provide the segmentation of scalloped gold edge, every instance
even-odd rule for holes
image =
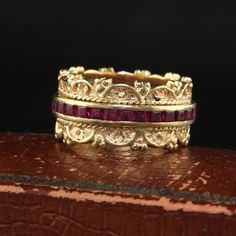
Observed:
[[[130,146],[131,149],[136,150],[145,150],[149,147],[155,147],[171,149],[176,149],[180,146],[187,146],[189,142],[190,136],[190,124],[182,124],[182,126],[177,126],[151,127],[123,127],[117,126],[117,127],[101,124],[87,124],[66,120],[61,118],[57,118],[55,129],[55,138],[63,140],[65,144],[88,143],[92,143],[92,146],[105,148],[106,146],[110,145],[115,147]],[[110,137],[110,133],[113,132],[117,133],[125,131],[122,136],[126,136],[126,141],[120,141],[120,143]],[[82,139],[76,136],[78,131],[79,131],[85,134]],[[153,137],[150,141],[147,135],[148,132],[153,132]],[[86,128],[88,135],[86,136],[86,132],[83,132]],[[158,139],[158,136],[161,136],[161,139]]]

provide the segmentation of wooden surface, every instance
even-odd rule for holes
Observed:
[[[0,134],[0,235],[108,235],[112,236],[127,235],[236,235],[236,152],[232,151],[192,147],[180,149],[174,152],[155,149],[143,152],[131,151],[124,149],[110,149],[106,150],[94,149],[88,144],[70,147],[56,141],[52,135],[42,134]]]

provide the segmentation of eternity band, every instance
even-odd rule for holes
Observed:
[[[144,150],[150,147],[164,147],[170,149],[175,149],[179,146],[187,146],[190,138],[190,125],[194,122],[196,115],[196,105],[192,100],[192,80],[188,77],[183,77],[174,73],[166,73],[164,76],[153,74],[146,70],[137,70],[133,73],[123,71],[115,72],[113,68],[102,68],[98,70],[86,70],[82,67],[72,67],[67,70],[61,70],[58,77],[58,93],[54,96],[52,104],[52,110],[56,117],[55,137],[68,144],[83,143],[91,142],[94,147],[104,147],[111,145],[116,147],[127,146],[134,150]]]

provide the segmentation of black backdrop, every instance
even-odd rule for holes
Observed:
[[[236,149],[236,140],[233,136],[236,130],[235,117],[235,90],[236,20],[235,7],[227,1],[223,5],[215,2],[206,1],[201,5],[196,1],[185,2],[181,1],[128,1],[124,2],[118,1],[44,1],[26,0],[22,1],[0,0],[0,56],[1,60],[0,95],[1,100],[0,115],[0,132],[53,132],[54,120],[50,110],[50,104],[53,93],[57,91],[57,75],[60,68],[66,68],[73,65],[82,65],[86,68],[94,68],[112,66],[117,70],[123,70],[132,71],[136,69],[147,69],[153,72],[162,74],[169,71],[192,77],[194,84],[194,98],[198,103],[198,114],[197,121],[192,128],[191,145],[211,146]]]

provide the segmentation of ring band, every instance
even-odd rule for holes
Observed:
[[[105,147],[108,145],[121,146],[129,146],[135,150],[146,150],[148,146],[157,147],[165,147],[171,149],[176,149],[179,145],[184,146],[188,145],[190,134],[190,125],[194,122],[196,115],[196,105],[192,100],[192,80],[188,77],[181,77],[177,74],[171,73],[167,73],[163,76],[152,74],[148,71],[138,70],[133,73],[123,71],[115,72],[113,68],[102,68],[98,70],[86,70],[82,67],[72,67],[68,70],[61,70],[58,79],[58,94],[53,98],[52,109],[57,119],[55,130],[55,135],[57,139],[62,139],[66,144],[92,142],[92,146]]]

